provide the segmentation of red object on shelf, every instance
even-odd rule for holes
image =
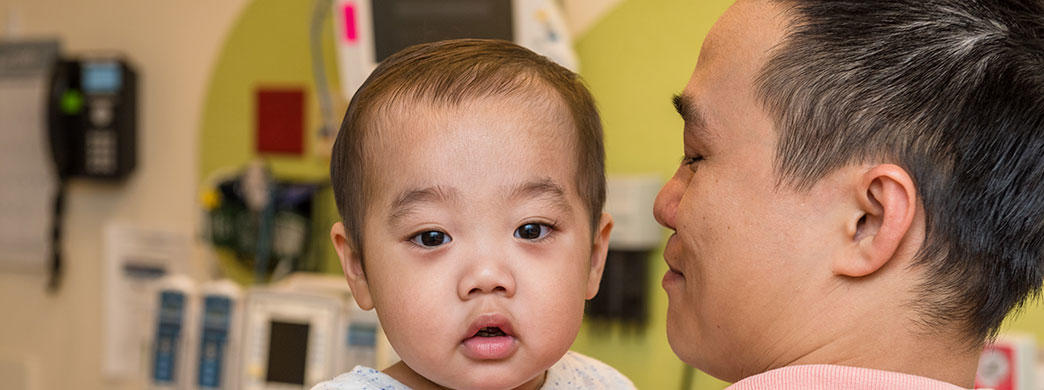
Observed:
[[[270,153],[303,155],[304,103],[304,92],[302,88],[258,88],[255,93],[256,125],[256,139],[255,148],[258,153]]]
[[[353,3],[349,3],[344,6],[342,11],[344,20],[344,31],[343,36],[346,42],[353,44],[357,41],[357,37],[355,5]]]

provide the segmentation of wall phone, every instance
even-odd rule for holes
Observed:
[[[137,87],[137,74],[126,61],[112,57],[74,60],[61,59],[54,63],[47,101],[47,116],[48,136],[58,181],[54,199],[52,231],[52,257],[49,290],[56,291],[60,283],[62,270],[61,236],[66,182],[69,178],[81,177],[116,180],[126,178],[136,167]]]
[[[58,173],[61,178],[82,177],[113,179],[122,179],[132,172],[136,165],[137,75],[127,62],[116,58],[93,58],[77,60],[61,60],[55,65],[48,102],[48,123],[51,145]]]

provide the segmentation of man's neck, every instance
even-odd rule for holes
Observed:
[[[968,337],[958,332],[950,332],[929,334],[908,324],[904,326],[898,321],[889,322],[878,319],[867,321],[851,328],[843,334],[839,334],[819,347],[785,365],[818,364],[830,364],[875,369],[919,376],[946,382],[965,388],[974,388],[974,378],[982,348],[982,344],[972,345],[965,341]]]

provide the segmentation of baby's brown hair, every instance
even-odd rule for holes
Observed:
[[[369,193],[366,173],[367,159],[380,157],[366,155],[365,137],[376,130],[376,111],[393,103],[405,101],[428,103],[436,107],[456,107],[464,102],[479,98],[515,95],[534,88],[553,91],[567,107],[576,131],[577,166],[575,183],[590,216],[591,233],[597,228],[605,199],[604,151],[602,125],[593,98],[577,74],[527,49],[507,41],[482,39],[459,39],[414,45],[390,56],[377,67],[354,95],[347,110],[332,151],[330,170],[332,186],[341,218],[350,238],[353,251],[362,259],[363,255],[362,239],[363,221]]]

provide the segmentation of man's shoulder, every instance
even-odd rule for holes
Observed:
[[[408,390],[408,387],[378,370],[372,368],[361,366],[357,366],[351,371],[340,375],[330,380],[315,385],[311,390]]]
[[[730,386],[726,390],[781,389],[807,389],[812,390],[825,389],[900,389],[923,390],[964,390],[961,387],[945,382],[929,378],[903,373],[865,368],[818,364],[820,365],[800,365],[784,367],[772,370],[743,379]]]
[[[548,371],[543,390],[560,389],[635,389],[633,383],[625,376],[610,366],[598,360],[570,350],[555,364]]]

